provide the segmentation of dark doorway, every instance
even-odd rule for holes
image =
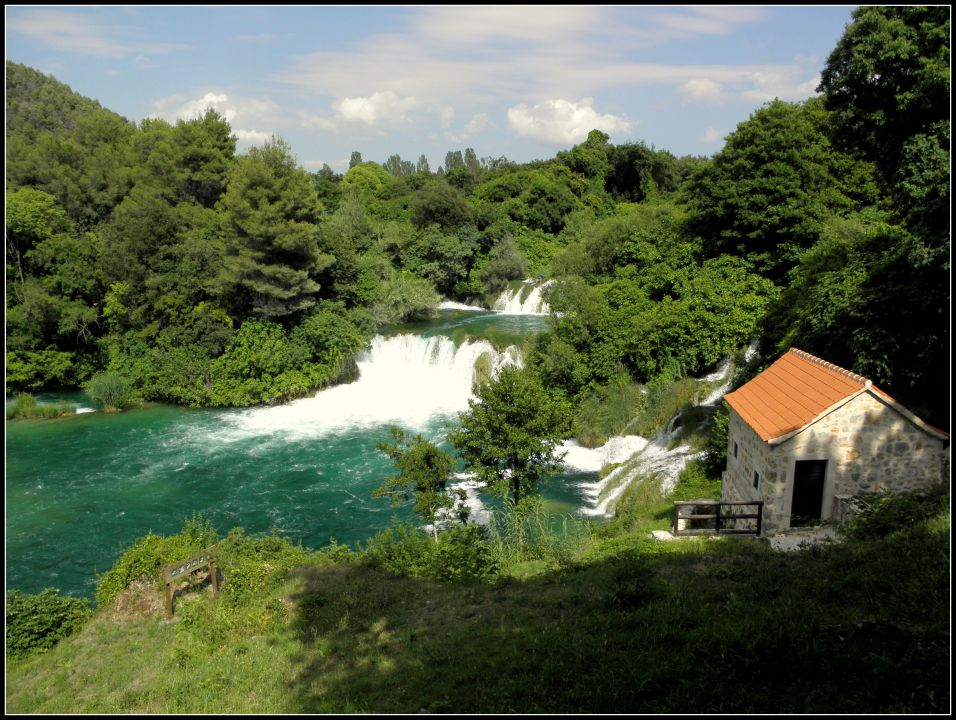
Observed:
[[[806,526],[821,519],[827,460],[796,461],[794,476],[794,484],[791,509],[790,527]]]

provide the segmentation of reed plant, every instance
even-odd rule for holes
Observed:
[[[504,574],[529,561],[544,561],[551,564],[562,565],[568,564],[581,555],[590,540],[592,529],[590,522],[566,514],[558,516],[550,514],[544,507],[540,496],[532,495],[525,498],[516,506],[511,502],[494,512],[489,527],[492,555]]]
[[[63,416],[74,415],[76,411],[76,406],[68,402],[41,403],[32,395],[28,393],[18,393],[13,401],[6,406],[6,419],[50,419]]]

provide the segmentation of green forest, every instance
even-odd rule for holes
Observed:
[[[756,337],[768,362],[793,345],[866,376],[932,424],[948,429],[949,221],[949,21],[947,8],[867,8],[859,12],[826,62],[817,97],[798,103],[772,101],[741,122],[714,157],[680,157],[637,141],[614,145],[601,131],[550,159],[519,164],[502,157],[478,158],[472,148],[449,151],[437,171],[394,155],[379,164],[354,153],[345,175],[299,168],[292,148],[279,137],[239,155],[228,122],[211,110],[194,120],[130,122],[31,68],[6,62],[7,141],[6,249],[7,393],[85,387],[122,405],[134,398],[191,406],[244,406],[286,401],[354,376],[354,357],[380,325],[427,316],[441,298],[487,304],[513,279],[553,278],[545,295],[557,318],[530,351],[529,369],[555,398],[586,406],[619,384],[700,373]]]
[[[459,457],[398,426],[376,447],[395,467],[371,494],[386,514],[388,499],[415,514],[355,543],[305,547],[274,524],[272,534],[220,529],[195,509],[176,533],[146,527],[90,573],[91,598],[8,588],[6,603],[7,710],[16,713],[842,713],[945,713],[951,709],[950,489],[859,495],[856,515],[825,527],[840,540],[779,552],[766,537],[654,537],[676,520],[674,502],[720,497],[728,414],[696,403],[719,382],[698,379],[728,360],[737,387],[793,346],[863,375],[937,428],[950,428],[950,7],[859,7],[824,65],[816,97],[800,102],[773,100],[756,109],[711,157],[680,156],[638,140],[616,144],[600,129],[551,158],[522,163],[452,148],[438,169],[393,155],[378,163],[354,150],[347,172],[303,170],[292,147],[279,136],[241,153],[227,118],[210,109],[194,119],[129,121],[29,66],[6,62],[6,418],[74,415],[73,404],[38,402],[38,393],[80,389],[109,411],[155,402],[154,409],[274,406],[359,377],[356,358],[378,334],[434,317],[442,299],[490,308],[502,292],[533,278],[551,311],[545,329],[524,339],[522,365],[492,370],[487,355],[475,362],[469,409],[444,436]],[[559,443],[571,437],[590,449],[625,431],[651,438],[686,411],[694,454],[668,490],[652,470],[626,487],[602,521],[552,514],[539,488],[560,466]],[[164,603],[162,567],[214,551],[221,579],[190,577]],[[504,499],[485,523],[470,522],[465,487],[450,479],[461,466]],[[88,507],[71,506],[41,519],[87,534]],[[26,504],[38,503],[33,455]],[[111,417],[141,429],[136,412]],[[630,459],[590,474],[606,479]],[[186,485],[169,482],[165,504]],[[229,445],[229,483],[239,450]],[[180,459],[157,473],[184,471]],[[302,453],[330,452],[314,441]],[[121,482],[141,480],[124,466]],[[753,342],[756,360],[740,362]],[[323,511],[309,503],[309,523]]]

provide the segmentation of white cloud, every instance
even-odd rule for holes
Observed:
[[[332,103],[332,116],[300,113],[302,127],[316,127],[333,132],[339,132],[346,128],[363,127],[381,132],[381,128],[409,122],[410,112],[420,105],[414,96],[401,97],[392,91],[373,92],[370,96],[349,97],[339,98]],[[448,106],[442,113],[442,117],[451,117],[454,111]]]
[[[487,115],[483,113],[475,114],[465,126],[465,131],[469,137],[474,135],[486,128],[493,126]]]
[[[483,130],[490,127],[494,127],[494,123],[491,122],[487,114],[483,113],[479,113],[474,115],[465,125],[462,131],[458,133],[450,132],[446,132],[446,137],[456,143],[461,143],[466,141]]]
[[[706,145],[714,144],[721,140],[723,136],[723,134],[715,128],[711,126],[708,126],[698,140]]]
[[[154,101],[152,105],[154,111],[150,116],[161,118],[171,122],[181,119],[187,120],[201,117],[208,108],[215,110],[229,123],[241,149],[246,149],[253,145],[261,145],[275,135],[281,116],[279,108],[274,101],[230,95],[223,92],[209,91],[191,99],[182,93]],[[258,127],[272,128],[267,130],[252,129]]]
[[[386,123],[390,124],[407,121],[409,111],[413,109],[417,103],[416,99],[410,96],[402,98],[392,91],[374,93],[367,97],[347,97],[340,99],[333,103],[333,108],[341,119],[347,122],[360,122],[370,126]]]
[[[789,101],[797,101],[806,99],[816,94],[816,88],[820,81],[820,74],[802,82],[798,81],[793,71],[757,71],[751,73],[748,79],[752,87],[741,93],[741,97],[749,101],[766,102],[778,98]]]
[[[414,23],[418,31],[426,38],[434,42],[457,45],[499,43],[510,40],[522,43],[535,42],[553,42],[578,35],[600,22],[602,11],[598,8],[583,6],[551,6],[544,10],[539,6],[452,6],[423,8]]]
[[[718,103],[724,100],[727,96],[724,86],[716,81],[706,78],[696,78],[688,81],[678,88],[678,92],[685,97],[685,102],[700,102],[709,104]]]
[[[507,114],[509,128],[519,136],[533,139],[550,144],[561,145],[572,145],[583,141],[591,130],[596,129],[601,130],[609,134],[629,131],[630,125],[624,118],[608,114],[601,115],[594,111],[592,98],[585,98],[577,102],[560,99],[548,100],[532,107],[522,104],[509,108]]]
[[[255,145],[260,145],[264,144],[274,136],[273,133],[251,130],[236,129],[233,132],[240,144],[245,144],[246,146]]]
[[[21,34],[61,51],[107,58],[120,58],[147,53],[166,53],[181,50],[186,46],[178,44],[147,42],[136,40],[124,40],[119,36],[128,36],[132,33],[140,34],[134,28],[103,25],[86,13],[57,10],[17,10],[10,11],[6,19],[6,26],[8,30]]]

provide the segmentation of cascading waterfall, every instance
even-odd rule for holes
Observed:
[[[437,416],[452,416],[467,409],[467,402],[472,396],[477,361],[484,356],[492,376],[505,366],[521,364],[520,352],[514,345],[501,352],[484,340],[470,341],[457,345],[447,337],[403,334],[387,337],[378,335],[373,338],[370,349],[356,357],[359,373],[357,381],[323,390],[313,397],[295,401],[279,406],[253,409],[222,416],[243,434],[282,434],[287,437],[308,437],[360,427],[369,427],[393,424],[420,430]]]
[[[542,291],[553,281],[547,281],[539,285],[531,280],[524,280],[521,286],[506,289],[494,303],[493,311],[503,314],[526,315],[547,315],[551,311],[541,297]],[[531,286],[530,291],[527,286]]]
[[[564,464],[567,469],[583,472],[596,472],[608,465],[618,465],[602,479],[578,484],[590,506],[580,509],[581,515],[606,517],[613,514],[615,502],[634,480],[654,477],[659,480],[662,492],[666,494],[673,490],[680,474],[688,462],[703,456],[703,452],[693,452],[692,446],[685,444],[669,447],[681,431],[679,412],[656,437],[650,440],[636,435],[613,437],[603,446],[592,449],[584,448],[574,441],[565,441],[561,447],[565,452]],[[715,405],[729,389],[734,369],[733,360],[729,358],[713,373],[702,378],[702,382],[719,384],[697,406],[706,407]],[[753,342],[745,354],[744,360],[749,361],[757,349]]]

